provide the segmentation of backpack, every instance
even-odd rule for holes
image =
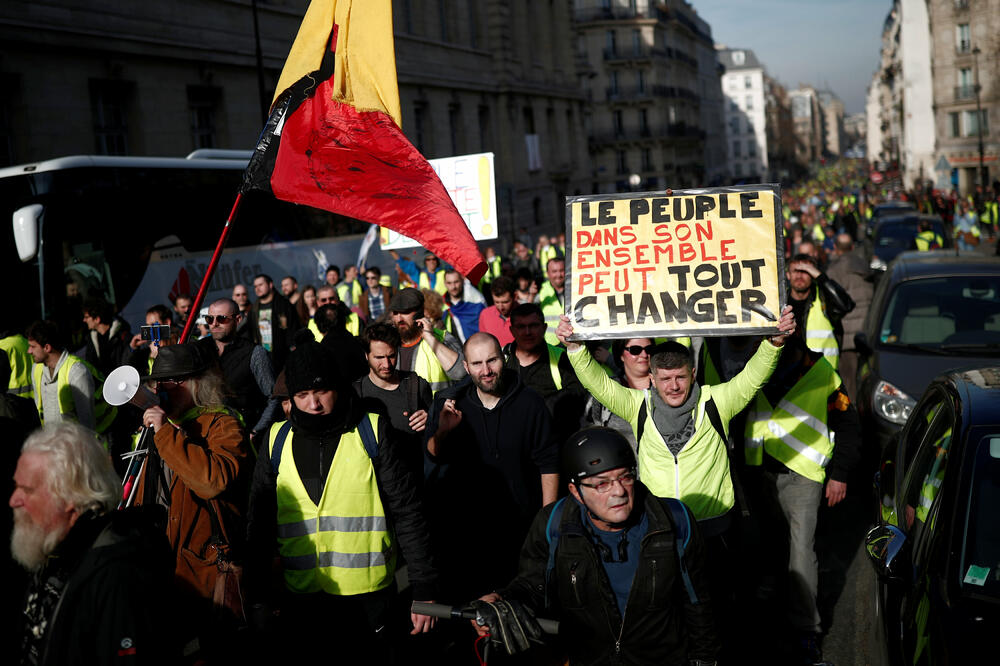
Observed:
[[[366,453],[373,459],[378,455],[378,442],[371,424],[370,419],[366,413],[362,418],[358,425],[359,433],[363,443]],[[291,421],[285,421],[281,426],[276,436],[275,443],[270,457],[271,465],[275,475],[277,475],[281,456],[284,444],[291,429]]]
[[[692,604],[700,603],[691,581],[685,556],[686,550],[691,538],[692,522],[690,511],[682,501],[672,498],[656,498],[667,512],[674,528],[675,542],[681,575],[688,598]],[[548,557],[545,578],[545,608],[549,607],[550,603],[549,595],[555,564],[556,553],[559,540],[563,513],[567,497],[563,497],[556,502],[546,524],[546,539],[548,546]]]

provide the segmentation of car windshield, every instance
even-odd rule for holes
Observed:
[[[924,347],[938,352],[962,354],[1000,355],[1000,275],[929,277],[905,281],[897,285],[891,297],[880,325],[880,342],[887,345]]]
[[[966,591],[1000,598],[1000,532],[997,528],[996,516],[1000,503],[1000,432],[995,432],[980,439],[977,449],[970,491],[960,570],[963,587]]]
[[[913,245],[913,240],[918,232],[918,220],[900,221],[888,221],[879,226],[875,241],[876,249],[881,248],[910,249]],[[934,222],[932,226],[933,231],[943,238],[945,234],[941,223]]]

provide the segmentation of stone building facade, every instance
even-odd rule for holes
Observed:
[[[98,0],[84,4],[63,0],[44,3],[15,0],[0,4],[0,81],[6,94],[0,98],[0,167],[72,154],[182,156],[197,148],[252,149],[263,125],[263,113],[308,4],[307,0],[184,0],[132,3]],[[518,226],[552,233],[563,224],[562,197],[592,189],[585,134],[586,95],[579,85],[570,2],[534,2],[527,0],[396,0],[393,4],[396,57],[404,134],[429,158],[493,150],[501,230],[511,238]],[[257,67],[253,4],[256,8],[262,67]]]
[[[751,49],[719,48],[716,54],[724,72],[721,77],[723,93],[725,97],[725,124],[728,153],[728,172],[733,181],[758,182],[766,180],[769,172],[768,155],[768,142],[764,69]]]
[[[589,128],[593,189],[596,193],[705,185],[710,177],[709,155],[719,155],[718,148],[706,152],[706,131],[719,132],[711,113],[704,113],[702,105],[720,97],[714,90],[708,91],[706,67],[717,82],[717,72],[714,60],[703,56],[714,45],[706,22],[699,20],[692,7],[683,0],[574,0],[573,7],[578,50],[592,108]]]

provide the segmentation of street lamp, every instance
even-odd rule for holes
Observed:
[[[988,176],[984,162],[983,121],[983,116],[981,106],[981,95],[980,97],[981,86],[979,81],[978,60],[980,50],[977,45],[972,51],[974,58],[974,73],[975,79],[974,90],[976,97],[978,140],[980,183],[985,190],[988,183]]]

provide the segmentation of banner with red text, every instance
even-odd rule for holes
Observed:
[[[567,292],[566,313],[573,325],[575,340],[614,338],[776,334],[777,322],[786,297],[780,186],[768,184],[673,191],[670,197],[654,192],[568,197],[566,207]]]

